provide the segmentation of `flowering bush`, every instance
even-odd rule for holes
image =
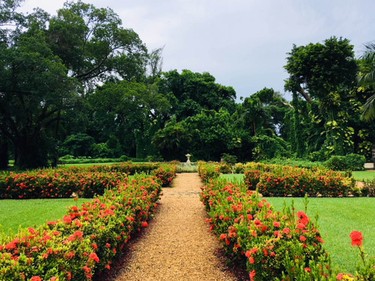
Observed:
[[[164,187],[171,186],[171,184],[176,175],[177,166],[175,165],[169,165],[163,164],[165,165],[162,165],[156,169],[152,171],[152,174],[156,176],[157,178],[161,180],[163,188]]]
[[[208,182],[211,179],[218,178],[220,175],[220,168],[218,164],[216,163],[199,162],[198,165],[198,173],[201,178],[204,182]]]
[[[265,196],[285,196],[302,197],[306,195],[313,196],[327,196],[332,197],[347,196],[354,186],[354,181],[350,178],[344,177],[341,173],[323,169],[317,169],[313,170],[301,168],[297,168],[288,166],[271,165],[256,163],[254,166],[248,165],[245,171],[245,182],[250,190],[258,189],[261,194]]]
[[[37,229],[30,228],[22,232],[15,238],[0,244],[0,280],[92,280],[95,272],[110,268],[112,261],[118,252],[124,248],[126,243],[130,238],[132,234],[147,226],[147,221],[155,207],[161,191],[161,184],[159,180],[153,177],[137,176],[127,182],[120,182],[115,188],[106,190],[103,196],[97,197],[91,202],[85,203],[80,207],[74,206],[70,208],[68,214],[61,220],[50,222]]]
[[[252,280],[273,280],[277,277],[281,277],[286,268],[284,257],[288,254],[291,248],[299,248],[302,252],[301,258],[306,266],[313,261],[326,254],[321,245],[323,241],[319,232],[303,212],[294,213],[288,212],[283,213],[274,211],[269,203],[255,192],[247,190],[246,186],[220,181],[212,181],[203,188],[201,198],[208,212],[210,227],[222,240],[227,252],[235,259],[245,261]]]
[[[176,174],[176,169],[175,165],[163,164],[165,165],[145,163],[147,164],[138,164],[124,163],[118,165],[96,166],[84,168],[78,167],[55,169],[50,169],[38,170],[25,173],[12,173],[0,179],[0,199],[19,199],[42,198],[68,198],[74,196],[91,198],[95,195],[102,195],[106,189],[117,187],[119,181],[123,180],[130,174],[145,172],[149,173],[153,172],[163,183],[163,186],[169,186]]]
[[[42,198],[67,198],[71,197],[73,193],[80,197],[92,198],[95,194],[102,195],[105,189],[116,187],[120,180],[123,180],[126,176],[125,174],[115,173],[102,173],[86,172],[76,173],[69,170],[40,170],[38,171],[16,174],[12,173],[0,182],[0,198],[5,199],[19,199]]]
[[[87,167],[83,168],[83,169],[93,172],[117,172],[124,173],[130,175],[138,174],[143,173],[150,174],[153,170],[157,169],[160,165],[159,163],[140,163],[124,162],[124,163],[109,165],[99,165]],[[82,168],[78,168],[78,169],[82,169]]]
[[[233,259],[246,264],[249,275],[251,281],[272,280],[286,281],[288,280],[307,281],[320,280],[324,281],[343,280],[361,281],[366,280],[375,280],[375,261],[364,262],[355,275],[341,273],[337,274],[332,270],[329,256],[322,246],[323,240],[318,230],[305,213],[301,211],[296,213],[287,208],[282,212],[277,212],[273,210],[271,205],[255,191],[248,190],[247,186],[230,183],[222,180],[212,180],[202,188],[201,199],[205,206],[209,217],[210,228],[222,241],[228,255]],[[352,245],[358,246],[361,251],[361,256],[364,256],[362,249],[362,234],[356,231],[351,233]]]

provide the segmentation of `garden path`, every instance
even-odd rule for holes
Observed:
[[[154,218],[141,236],[133,242],[129,243],[129,249],[122,264],[122,268],[118,270],[116,276],[113,280],[117,281],[134,280],[205,280],[210,281],[222,280],[231,281],[246,280],[243,273],[227,267],[221,252],[221,245],[215,236],[209,231],[209,227],[205,220],[206,216],[204,207],[199,198],[200,188],[202,184],[199,177],[196,173],[183,173],[176,176],[172,188],[164,188],[162,197]]]

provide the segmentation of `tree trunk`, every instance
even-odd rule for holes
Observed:
[[[23,169],[32,169],[46,167],[48,166],[48,154],[46,148],[45,142],[41,136],[35,137],[25,136],[21,136],[15,144],[16,155],[15,164],[18,168]]]
[[[9,156],[8,151],[8,141],[4,139],[0,139],[0,170],[4,170],[8,169]]]

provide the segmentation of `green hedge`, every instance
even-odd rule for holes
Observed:
[[[245,182],[250,190],[254,190],[256,189],[264,196],[283,196],[302,197],[306,195],[313,197],[319,196],[334,197],[348,196],[352,191],[354,187],[354,181],[352,178],[344,177],[342,173],[324,169],[315,169],[313,170],[272,164],[250,163],[246,165],[244,174]]]
[[[216,180],[210,182],[204,187],[201,197],[209,216],[210,229],[220,238],[229,256],[240,263],[245,263],[250,276],[251,280],[275,280],[282,277],[283,272],[287,271],[288,265],[285,258],[288,254],[295,259],[299,258],[304,267],[309,267],[312,262],[323,262],[328,258],[322,246],[322,239],[319,232],[315,226],[303,212],[276,212],[266,200],[261,198],[254,192],[249,192],[246,186]]]
[[[21,232],[16,238],[0,243],[0,280],[11,280],[15,281],[28,280],[92,280],[95,273],[108,269],[119,252],[123,250],[132,235],[143,227],[147,227],[147,223],[159,197],[161,190],[161,184],[159,180],[153,177],[137,176],[130,182],[119,182],[117,187],[106,191],[103,196],[95,198],[92,202],[84,204],[80,207],[73,206],[62,220],[50,222],[43,226],[36,229],[30,228],[26,231]]]
[[[106,189],[116,187],[119,181],[123,181],[128,175],[133,175],[139,173],[155,174],[161,180],[164,186],[169,186],[176,174],[176,166],[171,164],[150,164],[152,163],[140,164],[124,163],[119,165],[62,168],[58,169],[47,169],[31,171],[23,173],[17,173],[3,174],[0,178],[0,199],[20,199],[43,198],[66,198],[78,196],[79,197],[91,198],[95,195],[102,195]]]
[[[348,171],[346,170],[355,171],[364,170],[364,165],[366,161],[366,160],[365,156],[357,154],[349,154],[345,156],[331,156],[324,164],[327,168],[332,170],[339,171]]]
[[[286,208],[281,212],[274,211],[269,202],[261,198],[257,192],[248,190],[247,185],[240,185],[218,180],[211,180],[202,190],[201,199],[205,206],[209,217],[210,228],[222,242],[228,256],[237,263],[245,265],[251,281],[275,280],[279,281],[284,280],[309,281],[316,280],[325,281],[348,280],[356,281],[367,280],[375,280],[375,260],[366,261],[364,257],[364,265],[358,269],[355,275],[334,272],[331,265],[329,256],[322,246],[323,241],[319,231],[304,212],[300,211],[296,212],[293,208]],[[352,244],[359,248],[363,256],[364,252],[357,234],[357,238],[352,238]]]

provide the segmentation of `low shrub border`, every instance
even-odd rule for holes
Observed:
[[[91,198],[95,195],[102,195],[106,189],[113,188],[128,175],[133,175],[137,173],[144,173],[153,174],[161,180],[164,186],[169,186],[176,175],[176,166],[171,164],[155,164],[151,163],[141,164],[124,163],[117,165],[83,167],[85,168],[77,167],[57,169],[47,169],[31,171],[23,173],[11,173],[8,175],[3,175],[0,179],[0,199],[23,199],[46,198],[67,198],[76,196],[80,197]]]
[[[143,227],[147,227],[147,221],[155,207],[161,191],[161,182],[155,177],[137,176],[127,182],[121,182],[114,188],[106,190],[103,196],[95,198],[92,202],[86,203],[79,207],[75,206],[71,208],[66,216],[61,220],[50,222],[43,226],[36,229],[31,228],[21,233],[15,238],[10,241],[4,241],[0,245],[0,280],[92,280],[94,273],[110,268],[112,262],[118,251],[122,250],[133,233],[137,232]]]
[[[282,212],[275,212],[267,201],[261,198],[257,192],[248,190],[247,186],[230,183],[220,180],[209,180],[202,189],[201,199],[205,206],[209,217],[210,228],[222,241],[228,255],[232,258],[247,265],[246,266],[251,281],[272,280],[321,280],[325,281],[342,280],[350,280],[354,281],[365,280],[375,280],[375,260],[366,261],[360,232],[353,231],[351,235],[353,246],[358,247],[364,264],[359,267],[355,275],[333,272],[328,255],[322,246],[323,241],[319,232],[304,212],[295,212],[287,208]]]
[[[318,169],[312,170],[287,166],[271,165],[257,165],[255,170],[251,166],[245,170],[245,182],[250,190],[254,190],[257,189],[263,196],[283,196],[302,197],[306,195],[306,194],[311,197],[321,196],[330,197],[337,197],[348,196],[353,190],[355,182],[352,178],[345,177],[342,173],[324,169]]]
[[[234,184],[216,180],[208,183],[203,189],[201,197],[209,216],[210,229],[222,240],[227,253],[234,259],[245,263],[250,276],[251,280],[274,280],[281,277],[283,272],[287,271],[287,265],[284,258],[289,255],[294,258],[298,256],[305,267],[309,267],[311,262],[322,261],[328,258],[322,246],[322,239],[319,232],[311,222],[304,212],[298,212],[297,216],[292,212],[283,213],[274,211],[269,203],[265,200],[260,198],[256,192],[248,191],[246,186]]]

